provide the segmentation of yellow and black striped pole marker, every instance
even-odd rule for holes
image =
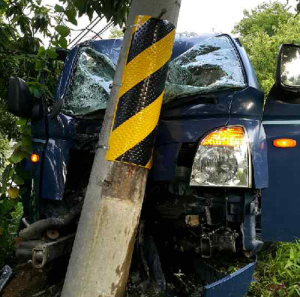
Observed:
[[[130,164],[133,164],[147,168],[151,168],[153,147],[155,138],[155,131],[159,118],[164,92],[168,69],[168,63],[171,56],[175,35],[175,29],[174,25],[167,21],[147,16],[136,16],[132,32],[131,43],[127,54],[127,58],[122,77],[122,84],[118,96],[118,100],[111,131],[109,139],[109,147],[106,156],[107,160],[112,161],[118,161]]]

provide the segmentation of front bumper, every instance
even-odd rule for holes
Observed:
[[[247,293],[251,284],[254,271],[257,260],[255,257],[253,262],[235,272],[212,283],[204,287],[204,292],[203,297],[241,297],[246,296]]]

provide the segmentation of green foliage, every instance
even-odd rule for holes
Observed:
[[[12,152],[6,163],[8,163],[3,172],[1,177],[0,190],[0,267],[4,264],[5,259],[12,254],[14,241],[19,226],[19,222],[22,216],[22,205],[20,201],[22,193],[24,192],[22,185],[27,181],[31,179],[30,175],[22,169],[21,162],[23,158],[28,156],[31,151],[31,146],[30,127],[28,124],[28,120],[24,119],[18,119],[17,124],[20,136],[20,141],[13,146],[11,150]]]
[[[40,1],[30,0],[32,1],[8,1],[8,6],[0,6],[0,15],[4,15],[0,22],[0,32],[1,36],[0,47],[0,108],[1,112],[0,119],[1,132],[9,139],[17,140],[19,137],[19,132],[15,124],[17,119],[9,113],[5,112],[8,92],[8,81],[10,77],[17,76],[28,82],[31,91],[37,99],[43,96],[47,99],[51,100],[59,72],[58,62],[51,60],[56,57],[54,48],[58,45],[60,37],[59,33],[53,34],[50,29],[56,24],[62,20],[60,14],[56,14],[46,7],[41,5]],[[37,33],[42,34],[51,41],[47,50],[41,50],[42,42],[37,36]],[[42,77],[45,83],[41,84]]]
[[[259,82],[260,87],[265,94],[268,94],[275,81],[276,66],[279,48],[282,43],[293,43],[300,44],[300,16],[292,13],[288,11],[289,5],[277,2],[272,3],[265,3],[250,12],[245,10],[244,14],[244,18],[235,26],[234,33],[239,33],[241,41],[246,50],[253,65]]]
[[[286,4],[284,4],[277,2],[273,2],[271,3],[264,3],[258,6],[254,9],[250,11],[244,10],[244,18],[236,25],[234,29],[234,33],[238,33],[243,36],[247,35],[252,34],[258,31],[262,31],[272,37],[276,32],[276,28],[283,24],[288,22],[290,18],[294,15],[288,11],[290,7]]]
[[[13,255],[14,246],[15,244],[15,240],[19,226],[19,223],[23,213],[22,209],[22,205],[18,199],[3,199],[1,196],[0,201],[0,266],[3,267],[8,257]]]
[[[77,25],[77,18],[86,13],[91,20],[95,13],[102,17],[106,17],[108,21],[112,21],[116,24],[123,24],[128,12],[130,0],[102,0],[98,1],[62,0],[54,7],[43,5],[43,0],[0,0],[0,126],[0,261],[1,267],[5,257],[10,254],[13,242],[12,238],[16,233],[22,213],[20,201],[24,182],[31,177],[22,170],[21,162],[24,158],[28,158],[31,151],[31,140],[29,120],[25,119],[18,119],[6,111],[6,106],[8,99],[8,82],[10,77],[16,76],[25,80],[36,101],[44,99],[51,105],[58,77],[61,71],[62,63],[55,60],[57,56],[56,51],[57,47],[67,48],[69,37],[71,32],[70,25]],[[10,141],[14,143],[12,149],[9,145]],[[42,43],[46,40],[47,47]]]
[[[66,0],[61,0],[64,4],[68,3],[67,9],[71,9],[75,8],[78,12],[80,17],[85,14],[88,15],[90,20],[91,20],[95,11],[100,17],[106,17],[107,21],[113,21],[115,25],[123,25],[127,17],[129,10],[131,0],[103,0],[93,1],[71,0],[72,1]]]
[[[117,27],[113,27],[110,32],[110,34],[108,38],[115,39],[123,37],[124,34],[122,30]]]
[[[61,37],[65,37],[69,35],[70,31],[71,30],[67,27],[62,25],[59,25],[55,27],[55,29],[59,34]]]
[[[278,296],[300,296],[300,241],[294,244],[288,243],[280,243],[276,245],[259,255],[256,271],[254,276],[257,282],[253,283],[248,296],[261,296],[265,297]]]
[[[298,4],[297,2],[296,9],[296,10],[299,14],[300,10],[300,0],[297,0]]]
[[[9,142],[6,137],[6,136],[0,133],[0,179],[1,179],[3,171],[7,163],[7,159],[9,154],[10,148]]]

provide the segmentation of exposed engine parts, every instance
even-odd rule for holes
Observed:
[[[24,261],[32,260],[32,265],[37,268],[43,268],[45,265],[53,260],[65,255],[70,254],[72,249],[76,228],[76,222],[79,218],[83,202],[79,198],[78,193],[75,193],[71,198],[78,198],[79,202],[67,213],[58,217],[50,217],[35,222],[31,225],[25,220],[24,225],[27,227],[19,232],[19,242],[16,253],[16,256]]]
[[[211,231],[209,229],[205,230],[207,231],[199,229],[194,231],[188,230],[188,236],[180,237],[176,237],[176,243],[174,246],[175,250],[183,252],[193,252],[200,255],[204,258],[210,258],[218,253],[237,253],[236,240],[239,235],[237,231],[225,227],[221,227],[221,228]]]
[[[201,255],[205,258],[209,258],[213,256],[216,252],[236,253],[236,240],[238,236],[237,232],[228,228],[222,228],[219,230],[213,231],[209,233],[205,234],[203,234],[200,240]]]
[[[45,265],[53,260],[70,253],[72,249],[75,234],[71,234],[60,238],[54,241],[50,241],[45,239],[39,240],[34,240],[24,241],[20,243],[18,247],[16,252],[16,256],[24,261],[32,260],[32,265],[36,268],[43,268]]]
[[[175,250],[182,252],[192,252],[204,258],[210,258],[219,253],[242,253],[246,251],[250,254],[257,251],[261,246],[261,242],[256,240],[256,220],[259,197],[249,191],[249,195],[245,195],[245,191],[207,188],[190,188],[187,182],[183,181],[183,175],[181,170],[181,179],[174,183],[157,183],[152,186],[152,194],[148,200],[150,207],[145,212],[147,222],[152,221],[153,234],[157,234],[159,240],[163,240],[167,246],[171,247]]]
[[[67,228],[79,217],[81,211],[82,205],[82,203],[79,203],[68,213],[63,216],[56,218],[49,218],[41,220],[40,220],[36,222],[24,229],[20,231],[20,236],[23,240],[27,241],[29,240],[42,238],[43,234],[52,230],[63,230]]]

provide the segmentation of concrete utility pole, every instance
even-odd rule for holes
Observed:
[[[123,154],[121,159],[117,157],[120,150],[113,148],[119,138],[118,132],[120,128],[116,129],[117,113],[114,118],[116,106],[120,99],[120,93],[124,94],[130,89],[129,84],[124,84],[123,70],[138,83],[137,75],[131,75],[127,54],[131,40],[136,16],[149,16],[166,20],[176,26],[178,18],[181,0],[133,0],[128,19],[126,32],[124,37],[123,44],[118,63],[110,99],[100,137],[98,150],[96,154],[74,245],[61,297],[90,297],[123,296],[128,276],[138,223],[142,206],[148,172],[149,162],[141,167],[128,162],[126,158],[128,151]],[[140,125],[141,135],[148,126],[155,125],[154,120],[149,120],[151,113],[148,107],[141,111],[145,114],[149,111],[148,118],[145,122],[145,127]],[[156,106],[158,119],[163,92],[156,101],[160,105]],[[138,139],[133,131],[130,140],[137,143]],[[126,163],[108,161],[107,159],[125,160]],[[123,114],[123,127],[131,120],[125,119]],[[140,65],[137,58],[135,69],[139,71]],[[173,39],[169,39],[168,47],[172,47]],[[139,120],[139,124],[143,123],[143,116]],[[161,53],[162,58],[169,55]],[[134,54],[141,50],[142,45]],[[131,130],[129,125],[126,130]],[[113,130],[110,134],[113,122]]]

